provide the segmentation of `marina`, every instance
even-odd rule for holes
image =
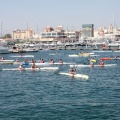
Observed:
[[[120,15],[119,11],[120,5],[120,0],[99,0],[101,1],[79,0],[75,1],[71,0],[46,0],[15,0],[11,1],[5,0],[1,0],[0,5],[0,120],[120,120]]]

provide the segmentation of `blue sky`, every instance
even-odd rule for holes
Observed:
[[[55,27],[59,25],[63,25],[64,29],[69,29],[80,30],[82,26],[82,24],[94,24],[95,28],[98,28],[103,26],[107,27],[109,24],[113,23],[113,13],[115,16],[115,25],[120,28],[120,0],[0,0],[0,23],[2,23],[2,32],[4,33],[8,32],[10,33],[15,29],[21,29],[23,30],[27,28],[27,24],[28,22],[28,27],[33,29],[36,33],[37,29],[37,25],[40,33],[46,26],[48,26]]]

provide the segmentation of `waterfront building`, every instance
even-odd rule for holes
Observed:
[[[110,39],[112,41],[119,41],[120,39],[120,29],[113,28],[113,25],[111,24],[107,27],[109,28],[103,28],[102,30],[104,34],[103,37],[104,38]]]
[[[65,31],[64,33],[66,37],[67,39],[68,37],[69,42],[78,42],[79,41],[80,31],[75,31],[71,30],[73,31]]]
[[[90,37],[94,37],[94,25],[92,24],[82,24],[82,37],[86,38]]]
[[[40,40],[42,43],[46,43],[57,42],[59,39],[64,37],[64,33],[62,29],[60,30],[56,30],[58,29],[54,30],[51,26],[50,28],[49,26],[45,28],[43,32],[40,33],[40,37],[41,36]]]
[[[18,39],[22,40],[31,39],[33,38],[33,30],[32,29],[28,29],[24,30],[16,29],[18,30],[14,30],[12,36],[12,37],[14,40]]]
[[[65,31],[62,26],[59,26],[55,28],[57,29],[53,29],[53,28],[48,26],[48,27],[45,28],[43,32],[40,33],[41,39],[40,37],[40,41],[47,42],[57,42],[55,43],[60,42],[64,43],[67,42],[74,42],[79,41],[79,36],[80,32],[78,31]]]

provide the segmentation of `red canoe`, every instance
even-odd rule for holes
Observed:
[[[120,60],[120,58],[100,58],[100,60]]]
[[[100,60],[111,60],[111,58],[100,58]]]

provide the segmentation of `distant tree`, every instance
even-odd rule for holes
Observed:
[[[2,38],[12,38],[11,35],[12,34],[7,34]]]

